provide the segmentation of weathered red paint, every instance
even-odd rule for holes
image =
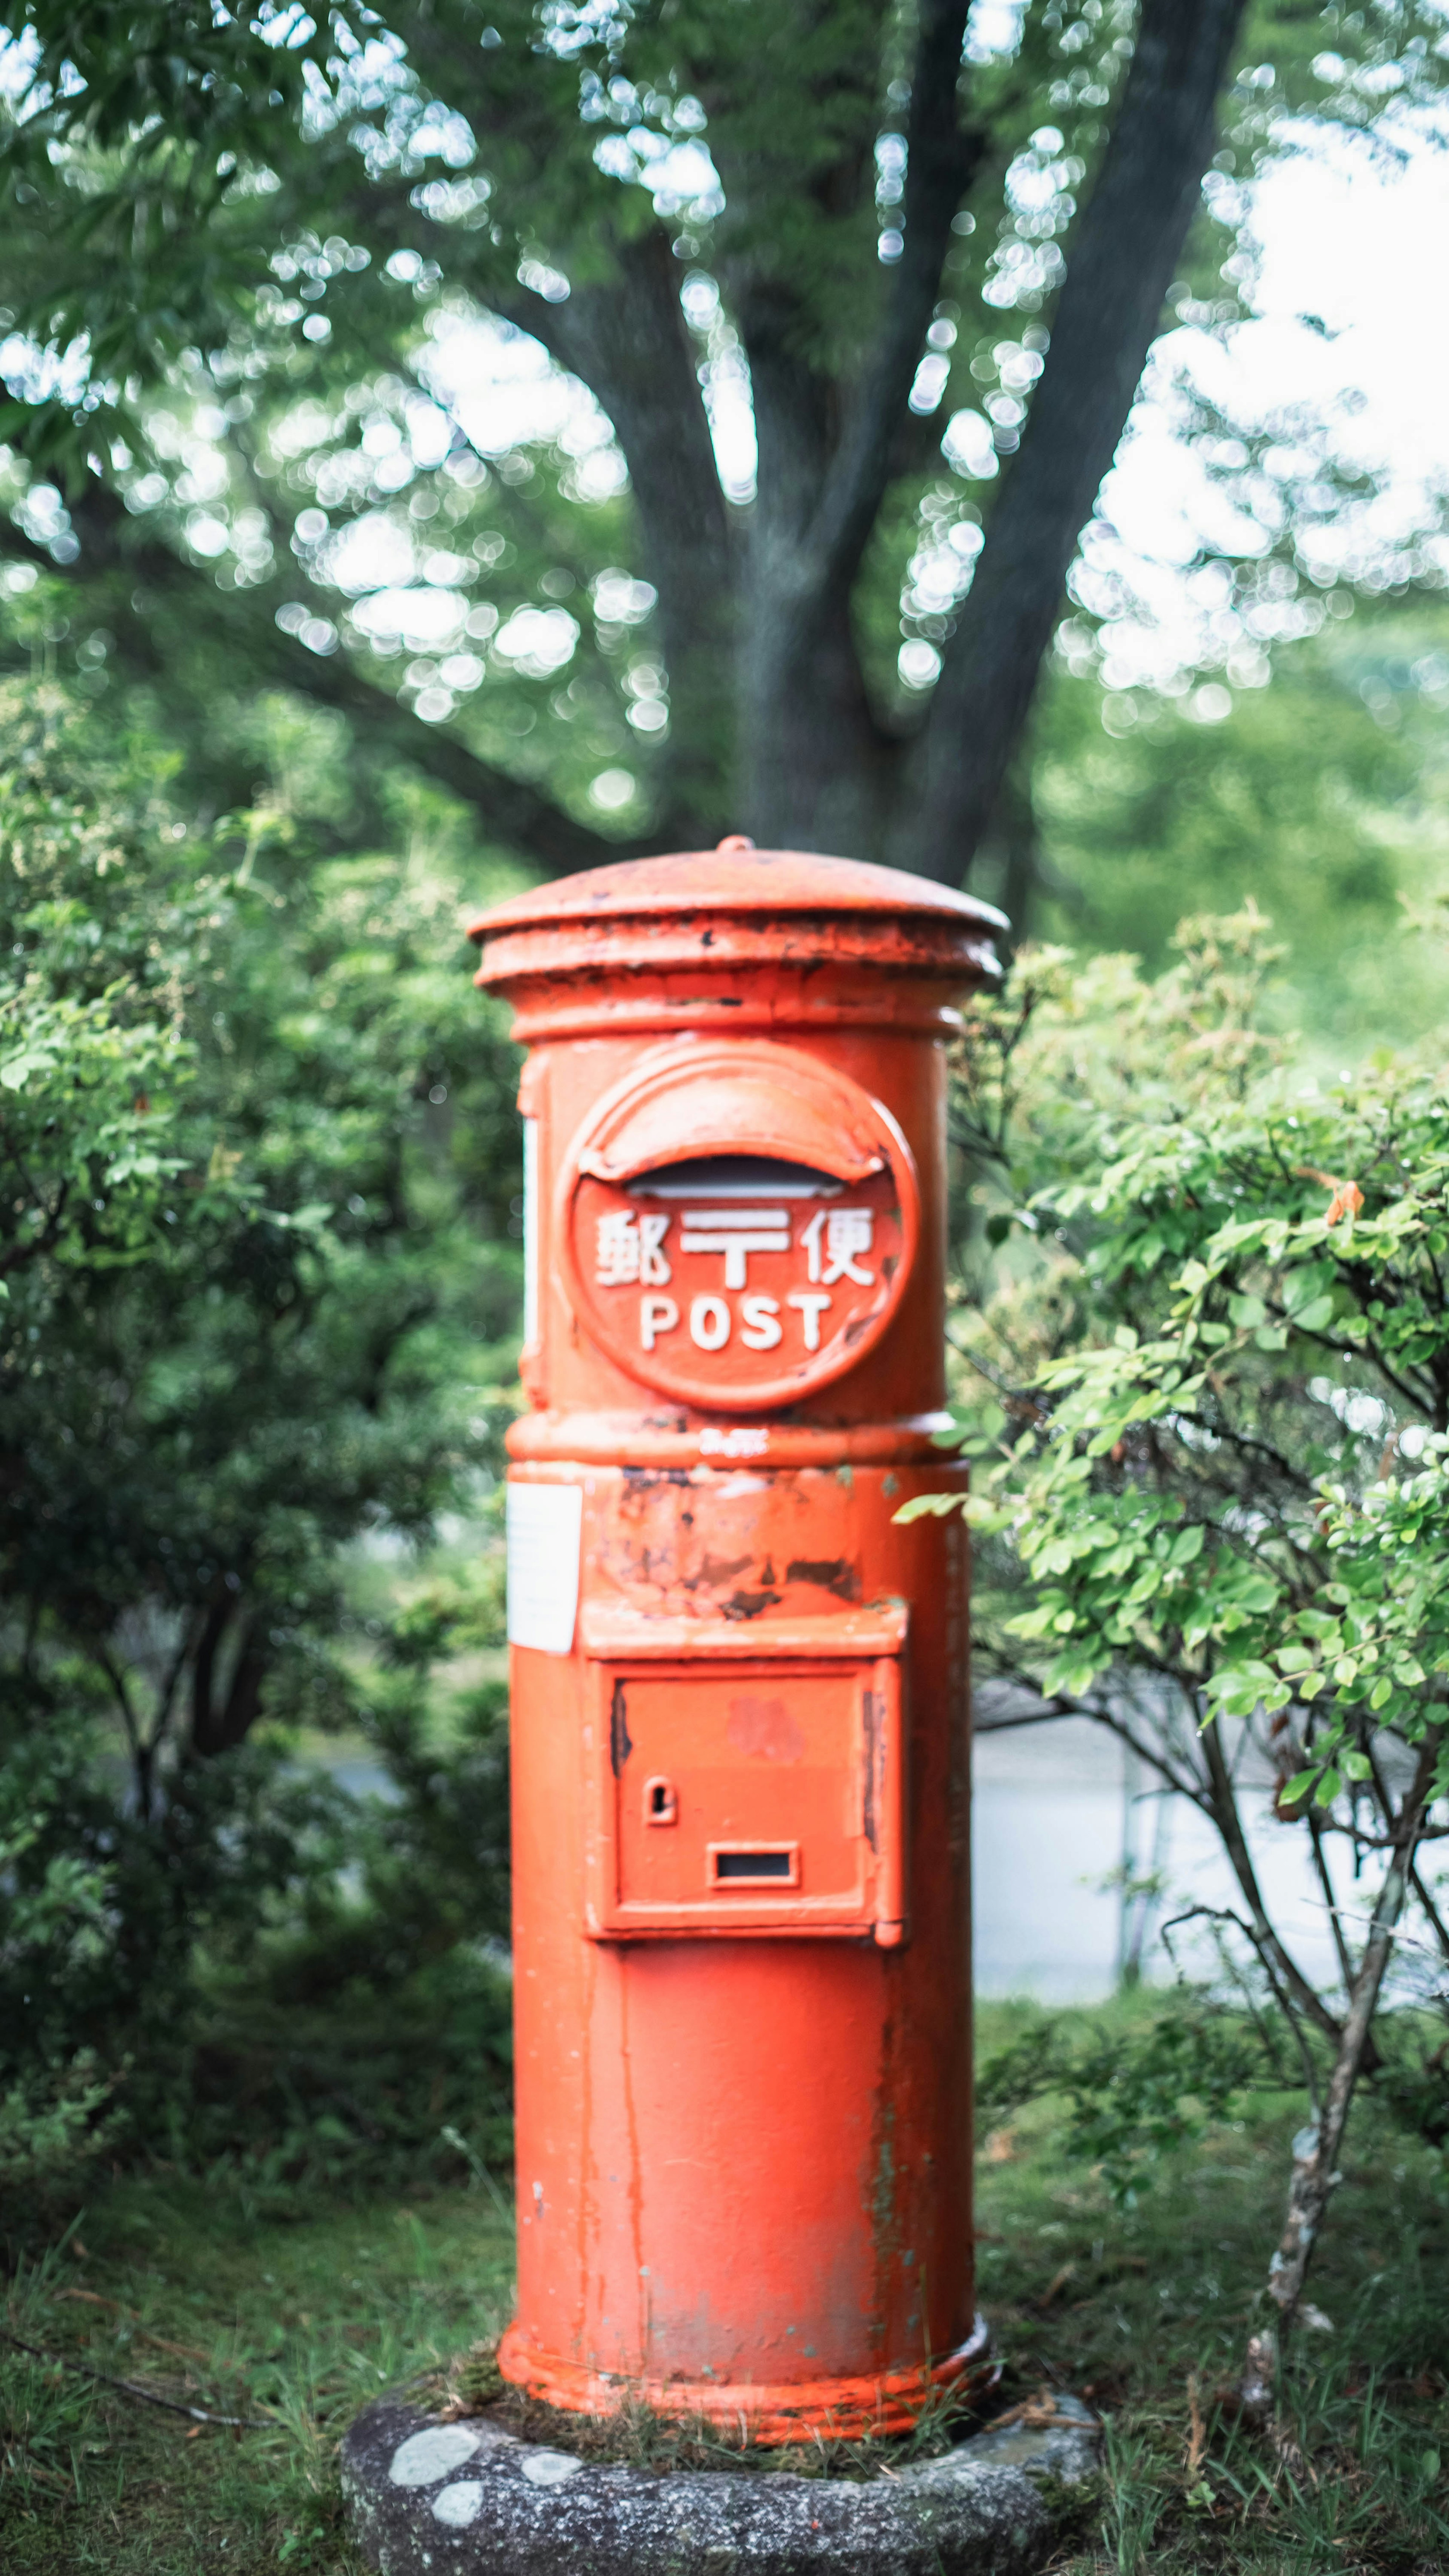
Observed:
[[[597,2411],[634,2386],[662,2409],[750,2420],[758,2438],[902,2428],[961,2359],[971,2331],[966,1548],[959,1518],[895,1521],[909,1495],[954,1489],[963,1472],[931,1445],[944,1406],[945,1066],[955,996],[993,971],[988,908],[896,872],[726,842],[719,851],[611,867],[515,898],[479,922],[482,983],[516,1003],[530,1141],[530,1323],[522,1370],[534,1410],[510,1434],[514,1561],[513,1713],[519,2308],[499,2352],[504,2375],[560,2406]]]

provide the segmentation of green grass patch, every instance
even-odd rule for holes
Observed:
[[[458,2349],[498,2333],[509,2309],[513,2269],[512,2234],[485,2191],[459,2190],[340,2204],[298,2200],[280,2215],[275,2196],[163,2174],[119,2181],[95,2199],[66,2239],[14,2278],[3,2319],[14,2333],[58,2356],[219,2414],[264,2418],[265,2430],[199,2426],[15,2350],[0,2350],[0,2563],[10,2576],[198,2576],[198,2570],[361,2576],[340,2521],[336,2446],[354,2414],[381,2391],[435,2375]]]
[[[980,2141],[977,2172],[978,2294],[1007,2363],[1002,2398],[1062,2386],[1089,2397],[1107,2420],[1106,2466],[1098,2491],[1082,2500],[1058,2495],[1061,2576],[1327,2576],[1440,2576],[1449,2559],[1449,2209],[1442,2158],[1406,2136],[1374,2101],[1361,2099],[1309,2295],[1333,2329],[1299,2334],[1285,2389],[1304,2465],[1290,2469],[1239,2421],[1233,2397],[1247,2335],[1267,2310],[1261,2291],[1282,2223],[1291,2136],[1303,2117],[1302,2096],[1250,2098],[1243,2115],[1145,2171],[1135,2207],[1115,2207],[1104,2176],[1065,2152],[1062,2104],[1040,2101]],[[982,2012],[981,2053],[1001,2048],[1018,2018],[1008,2006]],[[1091,2020],[1126,2025],[1154,2000],[1141,1998]]]
[[[1062,2387],[1088,2395],[1108,2421],[1105,2472],[1085,2496],[1053,2489],[1059,2576],[1440,2576],[1449,2559],[1449,2219],[1442,2162],[1366,2101],[1356,2118],[1333,2219],[1309,2288],[1334,2329],[1301,2336],[1288,2389],[1304,2463],[1289,2470],[1237,2420],[1230,2396],[1280,2223],[1289,2139],[1302,2105],[1287,2096],[1252,2100],[1242,2120],[1161,2161],[1130,2210],[1068,2149],[1062,2105],[1040,2101],[982,2140],[979,2164],[979,2291],[1006,2367],[998,2405]],[[383,2388],[495,2398],[485,2359],[511,2301],[512,2238],[486,2183],[344,2198],[218,2170],[207,2183],[164,2169],[112,2179],[46,2253],[16,2259],[3,2321],[45,2352],[214,2412],[264,2418],[262,2430],[198,2426],[10,2348],[0,2349],[0,2561],[9,2576],[188,2576],[227,2568],[248,2576],[362,2576],[339,2518],[336,2445],[356,2411]],[[637,2415],[597,2439],[613,2454],[695,2463],[700,2435]],[[999,2005],[983,2013],[983,2050],[999,2050],[1016,2016]]]

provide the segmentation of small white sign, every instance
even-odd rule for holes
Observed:
[[[507,1571],[507,1635],[510,1643],[553,1655],[568,1655],[572,1649],[579,1593],[583,1492],[578,1484],[510,1483],[507,1490],[506,1525]]]

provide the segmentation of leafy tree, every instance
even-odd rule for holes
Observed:
[[[125,743],[47,684],[9,684],[0,698],[0,912],[8,986],[0,1005],[0,1275],[0,1867],[0,2077],[33,2125],[47,2102],[85,2126],[126,2053],[173,2053],[199,1941],[238,1957],[340,1862],[336,1801],[290,1773],[279,1725],[370,1725],[403,1795],[392,1860],[369,1863],[369,1884],[449,1940],[498,1927],[501,1798],[500,1714],[492,1700],[463,1713],[458,1777],[479,1850],[470,1911],[453,1879],[428,1893],[423,1855],[447,1842],[422,1655],[413,1637],[411,1698],[371,1672],[389,1623],[370,1649],[349,1610],[341,1551],[366,1534],[399,1546],[424,1537],[494,1469],[517,1287],[510,1049],[469,984],[452,883],[421,854],[317,862],[305,819],[282,795],[201,835],[177,818],[146,742]],[[426,1626],[430,1657],[479,1611],[461,1601]]]
[[[1027,1690],[1036,1714],[1085,1712],[1109,1727],[1216,1825],[1241,1894],[1235,1929],[1301,2044],[1314,2115],[1296,2141],[1287,2215],[1268,2285],[1284,2333],[1292,2326],[1330,2196],[1355,2085],[1367,2070],[1443,2134],[1440,2059],[1414,2073],[1386,2025],[1390,1963],[1411,1913],[1440,1961],[1449,1961],[1449,1930],[1425,1871],[1425,1849],[1449,1829],[1449,1305],[1449,1102],[1438,1060],[1392,1062],[1333,1089],[1276,1072],[1252,1011],[1267,960],[1261,922],[1253,914],[1185,926],[1182,964],[1150,986],[1127,960],[1106,961],[1073,983],[1062,957],[1027,966],[1015,1004],[984,1003],[967,1044],[961,1135],[1003,1175],[986,1234],[1041,1247],[987,1303],[965,1355],[996,1401],[962,1412],[979,1469],[968,1511],[994,1557],[997,1593],[982,1606],[988,1656]],[[1245,1833],[1240,1758],[1244,1733],[1276,1779],[1276,1814],[1306,1840],[1335,1935],[1339,1988],[1322,1991],[1270,1914]],[[1250,2407],[1274,2404],[1276,2344],[1254,2336],[1245,2386]],[[1002,1117],[1019,1082],[1024,1118],[1013,1145]]]
[[[32,353],[12,365],[16,548],[105,590],[102,650],[133,671],[223,662],[326,702],[473,803],[490,835],[550,871],[745,824],[763,838],[877,855],[956,881],[986,837],[1022,839],[1023,786],[1011,773],[1075,544],[1119,439],[1165,301],[1209,324],[1237,311],[1198,189],[1224,124],[1216,176],[1276,148],[1287,117],[1361,123],[1437,91],[1439,15],[1408,0],[1328,14],[1283,0],[1036,0],[997,19],[958,0],[784,10],[751,0],[586,12],[524,0],[323,11],[27,1],[4,18],[22,53],[0,168],[7,222],[0,286]],[[495,374],[536,343],[582,388],[571,423],[523,442],[462,391],[459,351],[489,350]],[[711,449],[731,404],[759,459],[753,499]]]
[[[1171,962],[1184,885],[1202,907],[1226,916],[1251,899],[1273,919],[1282,950],[1256,1004],[1263,1026],[1299,1033],[1338,1070],[1375,1042],[1397,1043],[1433,1029],[1442,1015],[1442,961],[1436,949],[1401,937],[1406,905],[1419,904],[1443,877],[1444,625],[1442,610],[1408,600],[1326,618],[1322,632],[1281,656],[1268,685],[1184,691],[1176,700],[1102,689],[1093,675],[1058,669],[1044,693],[1036,725],[1032,786],[1039,846],[1040,930],[1081,950],[1132,951],[1155,974]],[[987,883],[1010,911],[1014,891]]]

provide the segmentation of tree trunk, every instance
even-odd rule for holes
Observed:
[[[902,806],[894,857],[923,874],[959,884],[987,827],[1024,726],[1059,612],[1072,554],[1120,441],[1193,215],[1214,141],[1216,108],[1245,0],[1144,0],[1132,62],[1097,183],[1069,246],[1067,275],[1053,325],[1051,352],[944,661],[922,741],[914,795]]]
[[[1249,2339],[1241,2394],[1245,2412],[1261,2425],[1271,2422],[1277,2409],[1281,2356],[1299,2311],[1309,2265],[1338,2177],[1337,2166],[1352,2100],[1370,2045],[1372,2024],[1411,1881],[1414,1853],[1432,1795],[1441,1739],[1437,1727],[1426,1739],[1393,1832],[1393,1847],[1349,2000],[1319,2118],[1300,2131],[1295,2143],[1284,2228],[1271,2262],[1267,2291],[1278,2312],[1277,2323]]]
[[[764,581],[753,591],[744,615],[739,661],[740,739],[737,800],[742,823],[760,846],[814,850],[873,860],[888,855],[903,752],[877,724],[850,636],[848,605],[842,601],[833,614],[810,604],[804,609]]]
[[[484,144],[494,198],[488,224],[432,224],[404,176],[347,161],[349,230],[415,242],[449,286],[525,327],[590,388],[613,423],[630,473],[642,568],[655,588],[672,704],[671,733],[654,769],[655,827],[638,841],[610,838],[471,748],[463,725],[428,725],[339,654],[317,656],[274,627],[279,591],[309,577],[280,550],[276,580],[222,602],[213,581],[127,515],[91,454],[89,494],[72,511],[83,550],[76,577],[115,576],[117,636],[140,664],[154,647],[132,581],[230,619],[247,682],[282,685],[337,709],[473,805],[487,835],[553,875],[746,825],[758,840],[881,858],[960,884],[1000,803],[1059,612],[1073,552],[1121,436],[1198,199],[1245,0],[1144,0],[1095,185],[1071,228],[1049,351],[1016,455],[993,498],[982,552],[924,712],[873,703],[856,634],[869,555],[886,511],[907,512],[939,431],[909,409],[959,209],[984,166],[1011,158],[1054,56],[1056,12],[1026,10],[1017,63],[985,72],[962,60],[970,0],[917,0],[904,16],[882,0],[797,0],[645,19],[638,66],[700,98],[724,193],[706,252],[749,364],[760,472],[749,518],[730,510],[718,481],[694,343],[681,315],[682,248],[667,210],[621,194],[587,139],[572,51],[542,48],[524,0],[503,7],[484,56],[464,15],[409,3],[402,12],[410,74],[444,106],[467,112]],[[235,156],[231,126],[210,116],[215,44],[233,44],[246,96],[271,94],[245,12],[234,31],[176,56],[196,117],[197,165]],[[176,296],[175,328],[216,333],[215,263],[191,264],[163,225],[148,292]],[[75,17],[76,97],[57,91],[44,129],[63,141],[107,90],[110,31]],[[65,289],[47,284],[43,340],[72,296],[77,331],[91,327],[96,202],[88,196]],[[903,173],[892,254],[877,260],[878,155],[886,116]],[[556,301],[518,282],[553,230],[568,285]],[[595,72],[589,118],[628,121],[629,78],[607,111]],[[310,204],[306,158],[289,163],[293,224]],[[1116,87],[1115,46],[1101,35],[1093,77]],[[38,406],[34,457],[44,467],[48,413]],[[317,222],[331,166],[319,143]],[[51,559],[19,529],[4,545]],[[33,148],[32,117],[10,155]],[[11,212],[43,193],[27,181]],[[332,41],[309,24],[302,47]]]

